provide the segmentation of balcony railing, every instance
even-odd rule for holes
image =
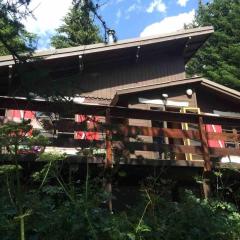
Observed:
[[[8,97],[0,97],[0,109],[16,109],[58,113],[60,117],[55,119],[53,126],[55,135],[51,139],[52,144],[48,148],[63,149],[77,149],[80,154],[83,149],[94,149],[93,153],[91,157],[95,162],[103,162],[109,166],[117,162],[128,164],[154,164],[162,160],[166,160],[177,162],[182,160],[188,162],[190,167],[192,163],[201,162],[206,171],[210,171],[214,162],[218,163],[229,161],[240,162],[240,118],[220,117],[201,114],[182,113],[152,110],[132,109],[120,107],[84,105],[83,104],[44,102],[46,101],[28,101],[25,99],[15,99]],[[76,122],[75,114],[82,114],[84,120]],[[190,130],[183,130],[182,126],[188,124]],[[68,111],[68,119],[60,116]],[[91,118],[90,115],[99,116],[98,118]],[[149,126],[143,126],[146,120]],[[215,130],[217,125],[218,131]],[[168,124],[161,124],[164,122]],[[160,127],[167,126],[167,128]]]

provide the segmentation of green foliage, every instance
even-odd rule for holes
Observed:
[[[10,122],[0,126],[0,149],[5,150],[5,154],[14,165],[14,167],[9,165],[5,165],[1,166],[0,173],[4,175],[6,183],[8,196],[15,212],[14,219],[19,222],[20,234],[20,239],[25,240],[25,218],[29,216],[31,211],[24,207],[24,193],[22,190],[20,171],[22,168],[18,162],[21,147],[27,148],[28,152],[33,146],[45,146],[49,143],[44,137],[39,135],[39,132],[33,130],[29,120],[18,123]],[[13,177],[12,180],[10,185],[9,177]],[[14,196],[12,193],[13,190]],[[13,172],[13,174],[9,174]]]
[[[26,53],[31,54],[35,50],[36,46],[36,35],[30,33],[26,31],[24,26],[21,22],[21,19],[25,17],[29,14],[27,7],[30,1],[1,1],[0,2],[0,55],[7,55],[11,54],[19,60],[23,60],[23,59],[27,58],[27,55],[23,56],[22,53]]]
[[[215,32],[206,43],[198,52],[194,58],[190,62],[187,67],[187,74],[192,75],[197,74],[219,83],[235,89],[240,90],[240,61],[239,63],[240,55],[240,1],[230,0],[215,0],[204,5],[200,2],[198,11],[196,15],[194,23],[190,27],[206,26],[213,25]]]
[[[0,175],[10,174],[16,171],[16,166],[14,165],[7,164],[5,165],[0,166]],[[18,166],[18,167],[21,171],[22,167],[19,165]]]
[[[87,5],[89,5],[88,1],[83,1],[75,0],[72,7],[63,20],[64,24],[57,29],[57,35],[53,36],[51,41],[52,45],[56,48],[64,48],[74,46],[84,45],[96,43],[103,41],[100,36],[99,29],[94,22],[93,16],[91,13],[91,8]]]
[[[175,239],[206,239],[235,240],[239,239],[240,233],[240,215],[235,207],[229,203],[218,201],[207,201],[198,199],[190,192],[186,192],[184,199],[178,203],[169,201],[159,196],[155,195],[150,198],[145,196],[137,205],[126,212],[117,212],[110,214],[106,208],[102,207],[102,203],[105,199],[102,193],[103,189],[90,185],[89,192],[89,201],[85,202],[85,189],[81,187],[76,189],[77,197],[75,201],[71,201],[65,194],[61,187],[52,185],[47,185],[39,191],[33,189],[27,193],[24,199],[24,206],[28,211],[29,215],[26,218],[26,234],[29,239],[42,239],[61,240],[68,239],[72,240],[85,239],[108,239],[119,240],[162,239],[166,240]],[[1,200],[0,209],[1,213],[0,222],[0,237],[2,240],[11,239],[17,239],[17,229],[16,220],[14,220],[15,212],[6,195],[1,194],[0,202]],[[154,196],[154,205],[152,200]]]
[[[32,127],[29,120],[28,120],[21,123],[10,122],[0,126],[0,146],[1,148],[5,147],[8,152],[13,155],[16,155],[20,149],[21,146],[25,146],[29,148],[36,146],[43,146],[43,147],[49,144],[49,143],[48,139],[41,135],[40,135],[38,131],[32,129]],[[29,136],[29,133],[31,133],[31,136]]]

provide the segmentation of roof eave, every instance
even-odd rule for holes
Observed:
[[[225,86],[209,80],[204,78],[202,78],[201,85],[204,86],[205,86],[214,90],[222,94],[226,94],[233,98],[237,100],[240,100],[240,92],[231,88]]]
[[[159,35],[148,37],[132,39],[118,41],[117,43],[109,44],[102,43],[75,47],[61,49],[57,49],[48,51],[39,52],[34,54],[33,57],[46,60],[51,59],[62,58],[89,54],[93,54],[101,52],[105,52],[109,51],[116,50],[133,47],[153,44],[170,41],[185,38],[190,38],[195,36],[204,35],[209,35],[214,32],[213,27],[209,26],[207,27],[203,27],[184,30],[179,31],[168,34],[163,35]],[[15,63],[12,56],[4,56],[0,58],[0,66],[11,65]]]
[[[228,96],[238,101],[240,101],[240,92],[236,90],[230,88],[214,82],[201,77],[192,77],[194,78],[189,78],[177,80],[174,81],[157,84],[151,85],[147,85],[138,87],[122,89],[117,90],[116,94],[113,99],[111,103],[111,105],[116,105],[119,100],[121,96],[126,95],[137,93],[141,92],[154,90],[156,89],[160,89],[187,84],[192,84],[197,83],[201,85],[211,89],[217,92]]]

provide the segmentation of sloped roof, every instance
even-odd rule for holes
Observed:
[[[142,54],[149,51],[164,51],[173,49],[173,50],[182,48],[183,54],[186,63],[197,50],[207,39],[213,31],[213,27],[209,26],[210,27],[203,27],[197,28],[178,31],[169,34],[152,36],[148,37],[131,39],[118,41],[116,43],[108,44],[102,43],[82,46],[51,50],[38,52],[33,55],[33,57],[42,59],[47,60],[63,58],[67,58],[77,56],[84,55],[86,60],[88,59],[87,56],[90,56],[89,61],[96,58],[99,59],[108,57],[111,58],[118,58],[120,53],[124,53],[126,55],[131,53],[130,49],[136,50],[135,49],[140,46]],[[14,64],[12,56],[2,56],[0,59],[0,66],[5,66]]]
[[[217,92],[228,96],[240,102],[240,92],[212,81],[206,79],[201,77],[192,77],[194,78],[189,78],[173,81],[156,84],[149,85],[145,85],[138,87],[122,89],[117,90],[115,97],[113,99],[111,104],[114,105],[117,103],[120,97],[125,95],[134,94],[141,92],[153,90],[158,89],[162,89],[175,86],[185,85],[194,84],[194,83],[208,88],[213,90]]]

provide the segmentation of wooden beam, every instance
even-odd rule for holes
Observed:
[[[210,159],[210,155],[208,146],[207,135],[205,129],[205,127],[203,123],[203,119],[200,115],[199,120],[199,130],[202,147],[202,151],[204,160],[204,171],[211,171],[212,168]]]
[[[181,122],[194,123],[198,124],[198,117],[201,116],[204,124],[217,124],[231,126],[240,126],[240,118],[224,117],[213,116],[205,115],[201,115],[190,113],[182,113],[163,111],[154,110],[132,109],[127,108],[123,107],[118,107],[98,105],[90,105],[78,104],[62,102],[53,102],[41,101],[33,100],[29,101],[25,99],[6,97],[0,97],[0,108],[7,109],[16,109],[38,111],[44,112],[48,112],[63,113],[67,111],[72,114],[80,114],[101,116],[105,116],[107,108],[111,117],[128,118],[140,119],[157,120],[172,122]]]
[[[110,129],[112,130],[112,134],[115,135],[132,137],[140,135],[145,136],[149,136],[156,137],[165,136],[169,138],[186,138],[198,140],[200,139],[199,132],[200,131],[189,130],[173,129],[167,128],[147,127],[135,126],[131,126],[120,124],[111,124]],[[82,123],[76,123],[72,120],[62,120],[55,123],[56,129],[61,132],[87,131],[104,132],[107,130],[107,125],[103,123],[95,123],[92,125],[94,125],[92,129],[87,128],[86,124]]]
[[[112,134],[110,129],[108,129],[110,128],[106,129],[106,167],[110,167],[110,169],[113,165],[113,161],[112,144]],[[110,115],[109,113],[109,109],[107,109],[106,112],[106,124],[110,125],[111,123]]]
[[[185,139],[189,139],[200,140],[199,131],[193,130],[186,130],[166,128],[149,127],[135,126],[131,126],[120,124],[111,124],[112,134],[122,136],[129,137],[140,136],[138,135],[156,137],[165,136],[169,138]],[[102,133],[106,131],[107,127],[105,123],[97,123],[99,122],[93,123],[93,128],[88,128],[85,123],[77,123],[72,120],[64,120],[56,121],[55,125],[56,129],[60,132],[88,131],[92,131]],[[237,134],[237,130],[233,133],[223,133],[207,132],[206,134],[208,140],[219,140],[236,142],[240,142],[240,134]]]
[[[225,141],[240,142],[240,134],[237,134],[237,132],[233,133],[223,133],[207,132],[209,133],[205,133],[207,134],[207,138],[210,140],[221,140]]]
[[[50,145],[50,146],[57,147],[62,147],[79,148],[91,148],[106,149],[106,142],[102,140],[81,140],[73,139],[73,136],[69,136],[69,138],[62,138],[64,139],[58,138],[54,138],[50,139],[51,144]]]
[[[230,156],[230,155],[235,156],[240,156],[240,149],[234,148],[209,148],[209,152],[211,156],[217,157]]]
[[[114,141],[113,144],[114,147],[120,150],[124,149],[128,149],[130,152],[139,151],[164,151],[178,153],[191,153],[201,155],[202,153],[202,148],[199,146],[189,146],[183,145],[163,144],[156,143],[137,142],[130,142]]]
[[[210,177],[210,173],[212,169],[212,165],[210,159],[210,155],[208,145],[207,135],[205,130],[205,126],[203,123],[203,119],[200,115],[199,120],[199,127],[200,137],[202,145],[202,149],[204,162],[203,181],[203,188],[204,196],[207,200],[210,197],[211,193],[211,188]]]

